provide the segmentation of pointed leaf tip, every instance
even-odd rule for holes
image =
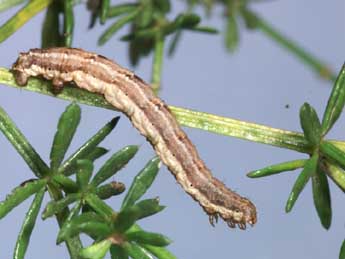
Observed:
[[[80,107],[76,103],[72,103],[67,107],[61,116],[59,120],[56,133],[54,137],[53,143],[50,155],[51,163],[51,167],[53,170],[58,168],[60,165],[70,144],[78,126],[80,121],[81,113]]]
[[[304,103],[300,109],[300,121],[304,134],[310,145],[314,147],[318,145],[320,143],[321,137],[321,124],[315,110],[310,104],[306,103]]]
[[[303,170],[302,171],[295,182],[286,204],[285,210],[287,213],[291,211],[300,194],[306,185],[312,175],[316,172],[318,163],[319,156],[316,152],[306,163]]]
[[[345,102],[345,62],[343,66],[339,73],[333,88],[326,107],[323,118],[322,123],[322,135],[326,135],[327,133],[332,127],[339,117],[343,109]]]

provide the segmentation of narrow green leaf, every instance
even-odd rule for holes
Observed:
[[[195,26],[197,27],[189,28],[188,29],[188,30],[202,33],[213,34],[218,34],[219,32],[216,28],[205,26]]]
[[[134,10],[127,15],[119,19],[108,28],[100,37],[98,41],[98,45],[102,46],[103,45],[120,29],[125,25],[131,21],[137,16],[139,12],[138,10]]]
[[[41,39],[41,44],[42,48],[56,47],[63,46],[63,37],[60,33],[60,27],[59,14],[60,14],[62,10],[61,1],[53,1],[48,7],[45,16],[42,28]]]
[[[89,193],[85,198],[85,200],[90,207],[105,219],[107,220],[111,220],[114,215],[112,208],[105,203],[96,195],[92,193]]]
[[[170,45],[168,49],[168,55],[171,56],[174,54],[177,48],[177,46],[181,39],[182,35],[182,30],[177,30],[170,43]]]
[[[307,103],[304,103],[300,109],[300,122],[305,136],[309,143],[314,147],[318,145],[319,145],[321,138],[321,125],[319,119],[315,110],[312,106]]]
[[[97,147],[92,151],[84,158],[93,162],[102,156],[109,152],[109,150],[102,147]]]
[[[61,174],[54,174],[52,178],[52,180],[59,184],[63,190],[67,193],[74,193],[78,191],[78,185],[72,180],[66,176],[65,176]]]
[[[6,10],[11,8],[22,3],[26,1],[27,0],[1,0],[0,3],[0,12],[6,11]]]
[[[157,257],[157,259],[177,259],[171,252],[164,247],[150,246],[152,245],[143,244],[137,245],[144,248],[148,251]],[[136,224],[135,224],[125,233],[129,233],[138,231],[142,231],[142,228]]]
[[[136,3],[131,3],[127,4],[121,4],[111,7],[109,7],[108,14],[108,16],[109,18],[114,17],[131,12],[138,8],[138,4]]]
[[[125,190],[125,185],[122,183],[113,181],[113,182],[100,186],[96,189],[96,195],[103,200],[107,199],[115,195],[117,195],[123,193]]]
[[[73,208],[71,209],[69,214],[68,215],[67,220],[66,218],[65,223],[70,221],[79,214],[79,212],[82,206],[83,201],[81,200],[77,200]]]
[[[243,18],[246,25],[247,29],[253,30],[258,28],[259,20],[258,22],[258,17],[253,13],[247,9],[245,8],[241,8],[241,10],[242,18]]]
[[[145,194],[152,184],[159,170],[160,166],[160,160],[158,157],[154,157],[156,158],[151,159],[145,166],[136,176],[133,181],[122,203],[121,209],[122,208],[123,209],[127,208],[131,206]]]
[[[318,162],[319,157],[318,153],[316,153],[312,155],[312,156],[306,163],[303,170],[302,171],[295,182],[286,204],[285,210],[287,213],[291,211],[294,205],[300,194],[309,180],[312,174],[316,173]]]
[[[135,18],[134,23],[135,27],[140,28],[145,28],[149,26],[153,20],[154,11],[154,7],[152,1],[150,0],[142,0],[141,2],[141,6],[140,11],[136,16],[136,20]]]
[[[78,193],[73,193],[69,194],[65,197],[57,201],[50,201],[47,205],[42,214],[42,219],[45,219],[63,211],[68,205],[74,202],[79,199],[80,199],[80,194]]]
[[[33,172],[39,178],[48,174],[49,174],[49,169],[48,167],[35,150],[20,131],[4,110],[0,106],[0,129],[5,136],[10,142],[25,161]]]
[[[88,259],[100,259],[104,258],[109,249],[111,245],[111,241],[107,239],[104,240],[93,244],[92,245],[82,249],[80,254],[83,258]]]
[[[71,175],[73,171],[76,161],[80,159],[86,159],[93,160],[90,158],[95,156],[92,152],[96,152],[97,149],[97,145],[114,129],[118,122],[120,117],[115,117],[98,131],[96,134],[87,141],[72,155],[67,159],[59,169],[58,171],[59,173],[63,173],[67,175]]]
[[[29,20],[49,5],[53,0],[36,0],[34,1],[29,1],[27,5],[25,6],[9,19],[5,24],[0,27],[0,42],[3,42],[5,40],[14,33],[21,27]]]
[[[95,222],[96,223],[104,224],[104,219],[99,215],[93,212],[87,212],[77,216],[70,217],[61,228],[58,234],[57,243],[58,244],[69,238],[74,236],[81,232],[83,232],[88,229],[88,223],[92,223],[93,226]],[[103,226],[101,226],[100,231],[104,230]],[[108,226],[108,230],[110,229]]]
[[[322,135],[325,135],[332,127],[336,121],[339,117],[343,109],[345,102],[345,63],[338,75],[337,79],[335,83],[330,96],[328,100],[327,106],[323,117],[322,124]]]
[[[341,167],[344,169],[345,169],[345,152],[344,152],[331,143],[326,141],[322,141],[324,142],[321,142],[320,149],[322,153],[324,156],[332,161],[335,161]]]
[[[174,22],[176,24],[177,28],[181,28],[186,29],[193,28],[199,24],[201,20],[200,16],[199,16],[196,14],[191,13],[187,13],[185,14],[181,14],[177,16]]]
[[[165,248],[164,247],[160,247],[148,245],[142,245],[142,247],[143,247],[159,259],[178,259],[172,253]]]
[[[233,52],[237,49],[239,42],[239,36],[238,27],[234,14],[230,13],[227,18],[227,21],[225,35],[225,45],[228,51]]]
[[[345,240],[344,240],[341,247],[339,255],[339,259],[345,259]]]
[[[152,76],[151,85],[153,90],[155,94],[158,94],[160,88],[162,72],[163,64],[164,53],[164,49],[165,37],[164,38],[161,34],[157,34],[155,38],[154,48],[154,52],[152,72]]]
[[[299,159],[301,160],[294,160],[277,164],[273,165],[257,170],[248,173],[247,176],[251,178],[256,178],[268,176],[281,173],[287,171],[291,171],[300,168],[304,167],[306,163],[309,160],[303,159]]]
[[[153,0],[153,2],[154,6],[158,9],[163,13],[168,13],[171,9],[171,5],[169,0]]]
[[[112,155],[112,157],[108,159],[105,163],[96,174],[91,182],[94,186],[97,186],[111,177],[126,165],[134,156],[137,152],[138,150],[138,146],[132,145],[131,146],[127,146],[123,148],[119,151]]]
[[[327,174],[342,191],[345,192],[345,172],[344,170],[340,168],[335,164],[330,161],[324,161],[326,162],[322,163],[322,168]]]
[[[124,250],[121,246],[115,245],[113,245],[110,247],[111,259],[129,259],[128,255],[125,249]]]
[[[314,172],[316,173],[312,175],[312,184],[314,203],[316,209],[322,225],[325,229],[329,229],[329,228],[331,224],[332,217],[331,200],[329,187],[328,180],[324,172],[319,168]]]
[[[43,188],[39,191],[38,191],[27,213],[26,214],[22,227],[19,233],[14,251],[13,259],[24,259],[26,251],[30,241],[31,234],[35,225],[36,220],[41,206],[45,191],[45,188]]]
[[[157,246],[166,246],[170,244],[171,242],[172,241],[163,235],[158,233],[147,232],[145,231],[137,231],[126,234],[126,236],[129,241],[133,241],[137,243],[143,244],[147,244]]]
[[[132,206],[128,208],[121,210],[117,216],[114,222],[114,226],[118,232],[122,233],[129,229],[136,221],[145,217],[147,217],[157,213],[161,211],[165,208],[164,206],[160,206],[159,203],[158,199],[148,199],[139,202]]]
[[[23,186],[19,186],[12,190],[12,192],[8,195],[4,201],[0,202],[0,219],[4,217],[13,209],[33,194],[38,192],[40,190],[46,185],[47,181],[45,179],[42,179],[27,183]]]
[[[61,116],[58,123],[57,130],[55,134],[51,151],[50,155],[51,163],[51,169],[56,170],[60,165],[70,144],[73,137],[79,124],[80,120],[81,113],[80,108],[76,103],[71,103],[66,109]]]
[[[131,258],[136,259],[153,259],[154,257],[144,248],[138,245],[133,243],[127,243],[129,242],[125,243],[124,248]]]
[[[104,24],[105,23],[108,16],[108,13],[110,4],[110,0],[102,0],[101,5],[101,9],[100,20],[101,24]]]
[[[86,188],[87,187],[93,171],[93,164],[91,161],[87,160],[78,160],[76,165],[78,169],[77,170],[76,179],[77,177],[77,185],[78,185],[80,189]]]
[[[66,47],[70,47],[72,44],[73,33],[74,27],[74,20],[73,5],[73,1],[71,0],[64,0],[64,34],[63,32],[64,39],[64,43]]]

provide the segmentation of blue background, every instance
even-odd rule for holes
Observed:
[[[149,231],[162,232],[175,241],[169,248],[179,259],[240,258],[272,259],[277,258],[311,258],[316,259],[337,258],[340,246],[344,238],[344,194],[330,181],[333,210],[333,221],[329,232],[322,228],[313,206],[310,184],[306,187],[291,214],[284,213],[285,203],[298,172],[289,172],[278,176],[255,180],[245,177],[246,172],[272,164],[306,157],[302,154],[287,150],[213,134],[199,130],[186,128],[187,133],[196,145],[202,157],[217,177],[241,194],[250,198],[257,205],[259,218],[256,226],[245,231],[229,229],[222,221],[215,228],[211,227],[205,214],[195,201],[186,195],[165,167],[161,169],[156,181],[145,197],[160,197],[161,202],[168,206],[163,212],[151,218],[143,220],[141,224]],[[298,112],[301,105],[307,101],[315,107],[319,114],[323,113],[331,88],[331,83],[319,78],[300,62],[259,32],[249,32],[242,27],[241,34],[241,43],[238,51],[232,55],[225,52],[222,36],[210,36],[202,34],[184,33],[182,41],[175,56],[164,61],[163,86],[161,97],[169,104],[208,112],[283,129],[300,131]],[[291,0],[287,1],[268,1],[252,4],[252,8],[286,34],[327,62],[334,71],[338,71],[344,61],[344,48],[345,44],[344,21],[345,2],[340,0],[322,1],[308,1]],[[43,158],[47,161],[58,118],[69,102],[7,87],[1,87],[0,104],[8,113]],[[101,145],[114,151],[128,144],[140,144],[140,151],[130,164],[114,178],[129,185],[135,175],[154,154],[152,148],[123,115],[118,127]],[[106,56],[129,68],[126,45],[114,38],[103,47],[96,47],[97,39],[105,27],[97,26],[95,30],[88,31],[89,15],[83,5],[75,7],[76,21],[76,31],[74,45]],[[40,29],[44,14],[40,14],[0,45],[0,67],[10,67],[20,51],[40,46]],[[6,139],[0,134],[1,158],[0,200],[4,199],[13,187],[32,176],[30,170]],[[33,234],[26,258],[68,258],[65,245],[56,246],[55,242],[58,229],[54,218],[42,222],[40,218]],[[0,258],[11,258],[17,235],[31,201],[26,201],[0,222]],[[120,114],[106,110],[82,105],[82,121],[69,153],[73,151],[110,119]],[[147,57],[134,71],[144,79],[150,81],[151,59]],[[224,26],[221,18],[222,10],[215,8],[214,17],[202,23],[220,28]],[[343,139],[344,115],[338,122],[329,136],[333,138]],[[0,23],[6,21],[16,10],[0,14]],[[114,208],[118,208],[122,197],[109,200]],[[174,4],[174,13],[180,10],[185,6],[177,0]],[[117,35],[126,33],[126,28]],[[287,103],[291,108],[284,108]]]

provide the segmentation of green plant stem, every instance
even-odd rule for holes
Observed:
[[[4,24],[0,27],[0,42],[3,42],[5,40],[15,32],[21,27],[29,20],[49,5],[53,0],[34,0],[32,1],[31,1],[13,16]]]
[[[158,34],[155,41],[154,54],[153,58],[152,77],[152,86],[153,90],[157,95],[159,91],[161,83],[161,77],[163,64],[164,52],[164,38],[162,35]]]
[[[176,117],[179,123],[184,126],[201,129],[218,134],[239,138],[251,141],[289,149],[304,153],[311,153],[310,148],[302,133],[273,128],[258,124],[246,122],[220,116],[173,106],[168,106]],[[58,98],[74,101],[93,106],[116,110],[113,106],[106,102],[104,98],[100,95],[96,94],[74,87],[65,87],[61,93],[55,96]],[[28,84],[24,89],[31,91],[36,92],[54,97],[54,95],[51,91],[51,84],[40,79],[34,78],[29,80]],[[0,83],[17,88],[22,88],[17,86],[11,73],[6,69],[0,67]],[[345,151],[345,142],[337,141],[331,141],[331,143]]]
[[[247,9],[250,15],[255,18],[257,28],[259,29],[267,36],[298,58],[313,70],[321,77],[327,80],[333,81],[334,82],[337,76],[320,60],[305,50],[295,42],[287,37],[281,33],[269,23],[255,13]]]
[[[79,237],[75,237],[67,240],[66,241],[66,245],[69,253],[71,257],[71,259],[80,259],[79,255],[79,251],[82,247],[81,241],[80,241]],[[52,185],[48,185],[48,191],[53,200],[57,201],[61,199],[62,195],[61,191],[54,186]],[[58,222],[60,228],[62,227],[69,214],[69,210],[65,209],[60,213],[56,214],[56,218]]]

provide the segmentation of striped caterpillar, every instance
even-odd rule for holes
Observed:
[[[51,81],[55,90],[62,89],[64,82],[74,82],[77,87],[96,93],[104,95],[105,99],[117,109],[125,114],[139,131],[151,144],[162,161],[172,173],[177,181],[190,196],[199,203],[209,216],[209,220],[212,226],[219,216],[233,229],[237,224],[240,229],[246,229],[246,223],[253,225],[257,222],[256,209],[253,203],[229,189],[220,181],[214,177],[199,156],[195,147],[179,126],[176,120],[162,100],[155,96],[150,86],[132,72],[102,56],[79,49],[65,48],[51,48],[49,49],[33,49],[26,53],[21,53],[12,68],[17,84],[22,86],[26,85],[29,77],[41,76]]]

